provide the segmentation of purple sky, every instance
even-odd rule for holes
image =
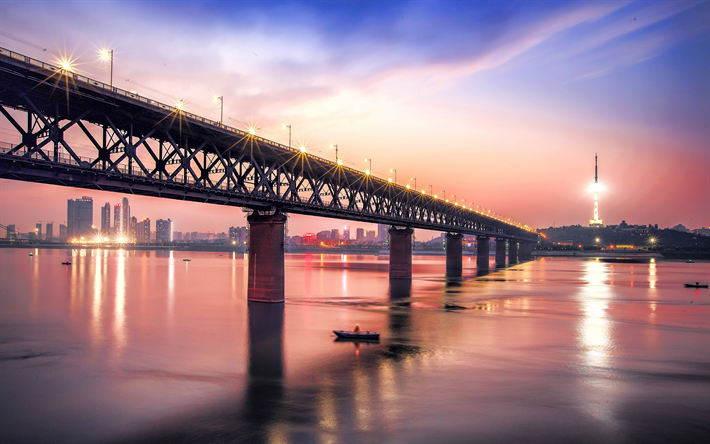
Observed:
[[[77,59],[77,71],[107,82],[109,71],[96,55],[99,48],[115,49],[114,85],[171,104],[182,98],[191,112],[218,120],[219,110],[212,96],[225,96],[225,123],[238,127],[259,126],[260,135],[284,143],[289,139],[281,125],[292,124],[294,144],[305,143],[313,153],[334,160],[330,145],[337,143],[346,165],[366,169],[363,159],[372,157],[375,174],[386,178],[394,168],[400,184],[416,176],[419,190],[432,184],[434,192],[470,202],[535,227],[588,223],[592,215],[593,154],[600,154],[600,217],[607,223],[657,223],[663,227],[681,223],[691,228],[710,225],[710,3],[706,2],[177,2],[4,2],[0,3],[0,46],[53,63],[62,54]],[[97,225],[100,204],[118,202],[121,195],[0,180],[0,224],[15,223],[25,232],[40,220],[61,223],[66,219],[66,198],[93,196]],[[244,223],[242,210],[130,196],[134,216],[173,219],[178,231],[220,231]],[[293,215],[289,226],[292,234],[348,225],[355,227],[368,225]],[[14,131],[4,119],[0,120],[0,141],[15,142]]]

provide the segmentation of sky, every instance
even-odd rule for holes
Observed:
[[[220,110],[213,96],[224,96],[224,123],[238,128],[259,127],[259,135],[287,144],[286,123],[292,126],[293,144],[306,144],[311,153],[335,160],[334,143],[346,165],[364,170],[370,157],[375,175],[406,182],[469,205],[473,204],[536,228],[588,223],[593,214],[594,155],[599,155],[600,215],[605,224],[632,223],[695,228],[710,226],[710,2],[475,2],[455,1],[367,2],[237,2],[135,1],[128,2],[0,0],[0,46],[52,63],[63,55],[75,59],[77,72],[108,82],[110,71],[98,55],[100,49],[114,49],[114,85],[169,104],[184,100],[189,111],[218,121]],[[103,202],[118,203],[120,194],[0,180],[0,224],[14,224],[28,232],[37,221],[62,223],[66,218],[66,199],[93,196],[96,226]],[[244,225],[244,213],[239,209],[129,195],[133,216],[173,219],[176,231],[227,231],[229,226]],[[291,235],[345,226],[372,229],[372,225],[295,215],[288,220]],[[7,121],[0,117],[0,142],[15,142],[16,135]],[[438,233],[424,232],[417,238],[427,238]],[[78,149],[90,156],[89,145]]]

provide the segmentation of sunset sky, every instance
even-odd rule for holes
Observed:
[[[314,154],[334,160],[333,143],[348,166],[364,170],[370,157],[375,174],[385,179],[395,168],[399,184],[416,177],[419,190],[432,185],[434,193],[462,199],[534,227],[587,224],[593,215],[594,154],[599,154],[600,216],[606,224],[630,223],[697,228],[710,225],[710,2],[221,2],[126,2],[0,1],[0,46],[49,62],[65,54],[76,59],[79,73],[108,82],[109,71],[97,55],[101,48],[115,49],[114,85],[169,104],[185,99],[188,111],[219,120],[219,105],[211,98],[223,94],[225,123],[238,128],[258,126],[260,135],[285,144],[289,138],[283,124],[293,125],[293,144],[305,143]],[[0,180],[0,223],[29,231],[37,221],[64,223],[67,198],[94,197],[94,225],[100,225],[99,207],[107,201],[115,204],[124,195]],[[230,225],[244,225],[244,212],[232,208],[131,196],[132,216],[174,219],[176,231],[226,231]],[[373,228],[364,224],[293,215],[289,223],[291,235],[344,226]],[[1,118],[0,141],[16,142],[13,128]],[[92,150],[86,145],[77,151],[88,156]]]

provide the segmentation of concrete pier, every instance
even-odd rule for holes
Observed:
[[[487,236],[477,236],[477,269],[489,269],[489,244],[490,238]]]
[[[446,243],[446,276],[456,278],[462,276],[462,254],[463,252],[462,247],[463,235],[456,233],[447,233],[445,237]]]
[[[507,244],[505,239],[497,238],[495,242],[496,247],[495,254],[495,263],[496,267],[505,267],[506,263],[506,246]]]
[[[395,228],[393,227],[389,229],[390,243],[389,270],[389,275],[390,279],[412,279],[412,241],[413,229],[409,228]]]
[[[509,256],[508,260],[510,266],[511,265],[517,263],[518,261],[519,256],[518,251],[518,245],[517,241],[511,239],[508,243],[508,254]]]
[[[247,217],[249,225],[248,282],[248,302],[259,302],[284,303],[284,225],[287,217],[280,213],[269,215],[262,215],[255,213]]]

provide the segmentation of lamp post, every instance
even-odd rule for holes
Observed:
[[[395,169],[391,169],[390,172],[394,172],[394,182],[396,186],[397,180],[397,170]]]
[[[289,133],[289,138],[288,147],[291,148],[291,131],[292,129],[290,124],[282,126],[284,129],[288,129]]]
[[[409,179],[414,181],[414,189],[417,190],[417,184],[416,186],[417,181],[416,178],[411,178]]]
[[[366,171],[367,176],[372,174],[372,170],[371,163],[372,159],[370,158],[364,160],[368,162],[369,162],[369,167]]]
[[[433,196],[433,185],[429,185],[430,191],[430,196]]]
[[[114,53],[113,49],[109,50],[105,50],[101,52],[101,56],[105,59],[108,59],[110,62],[110,85],[112,88],[113,69],[113,65]]]
[[[335,149],[335,154],[336,164],[338,165],[342,165],[342,161],[339,159],[338,154],[338,145],[336,144],[334,144],[330,147]]]
[[[215,95],[214,100],[218,100],[220,103],[220,127],[223,123],[223,96],[216,96]]]

